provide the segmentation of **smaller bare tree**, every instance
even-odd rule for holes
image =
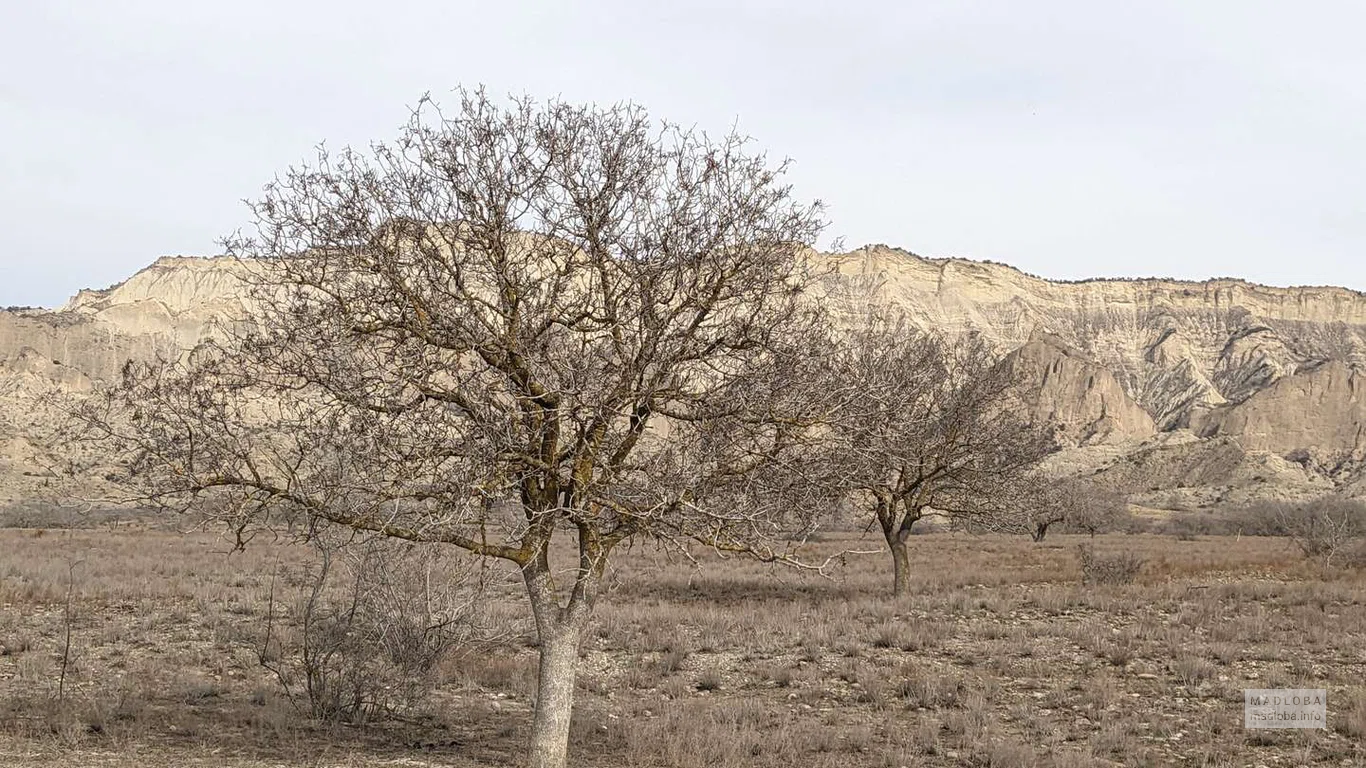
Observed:
[[[1307,557],[1320,558],[1325,565],[1331,566],[1341,561],[1341,557],[1355,550],[1360,551],[1366,538],[1366,504],[1341,498],[1323,497],[1304,504],[1279,505],[1275,511],[1279,529],[1294,542]]]
[[[1036,541],[1043,541],[1053,525],[1062,525],[1069,531],[1087,533],[1091,536],[1118,528],[1127,514],[1122,496],[1081,477],[1051,478],[1040,471],[1025,480],[1029,490],[1021,496],[1025,520],[1031,537]]]
[[[1094,538],[1097,534],[1119,531],[1125,529],[1134,522],[1123,495],[1114,491],[1084,480],[1073,480],[1078,484],[1074,497],[1075,504],[1064,522],[1065,531],[1085,533]]]
[[[1030,493],[1021,494],[1021,520],[1027,531],[1035,542],[1042,542],[1053,525],[1062,523],[1073,516],[1073,499],[1063,481],[1052,481],[1039,472],[1035,473],[1020,482],[1030,487]]]
[[[1032,468],[1055,447],[1051,428],[1032,422],[1019,401],[1019,381],[982,338],[973,334],[953,339],[917,331],[900,318],[874,311],[863,325],[844,336],[838,352],[837,375],[842,386],[862,394],[837,420],[825,445],[832,472],[845,489],[863,497],[891,552],[894,569],[894,594],[903,594],[909,586],[910,566],[907,544],[914,525],[932,511],[948,519],[951,525],[972,530],[1017,530],[1027,494],[1033,489]]]

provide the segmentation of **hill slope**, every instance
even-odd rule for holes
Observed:
[[[812,254],[813,266],[825,273],[823,297],[839,313],[851,318],[870,300],[898,305],[920,327],[948,333],[981,332],[1038,388],[1038,414],[1058,420],[1072,449],[1071,467],[1103,470],[1132,492],[1153,496],[1187,488],[1200,498],[1311,493],[1340,485],[1359,488],[1366,449],[1366,294],[1335,287],[1272,288],[1229,278],[1192,282],[1154,279],[1057,282],[1034,277],[1005,265],[956,259],[929,259],[883,245],[837,254]],[[40,405],[45,391],[86,389],[95,381],[114,377],[126,359],[176,353],[210,334],[213,322],[241,310],[243,265],[229,259],[163,258],[114,287],[80,292],[59,310],[0,311],[0,503],[33,493],[43,477],[30,437],[53,417]]]

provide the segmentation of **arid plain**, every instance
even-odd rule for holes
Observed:
[[[610,592],[584,643],[571,750],[575,764],[609,766],[885,766],[1354,765],[1366,760],[1366,584],[1359,572],[1316,566],[1283,538],[1201,535],[1184,532],[1051,536],[1040,544],[1021,537],[935,533],[912,538],[915,586],[900,600],[888,596],[886,555],[848,555],[821,576],[703,555],[696,564],[646,551],[627,553],[614,567]],[[405,718],[363,725],[320,724],[287,698],[258,660],[255,644],[281,579],[310,549],[261,540],[236,553],[216,533],[180,533],[163,524],[104,522],[94,528],[11,528],[0,532],[7,555],[0,579],[0,763],[19,766],[515,765],[528,723],[536,662],[534,638],[513,573],[487,573],[488,587],[504,595],[479,620],[494,642],[457,649],[433,669],[433,695]],[[1329,689],[1328,730],[1244,730],[1242,689],[1250,687],[1321,687]],[[1133,584],[1084,584],[1076,548],[1093,544],[1100,556],[1134,552],[1144,563]],[[813,554],[876,547],[853,531],[811,545]],[[56,691],[65,658],[64,697]]]

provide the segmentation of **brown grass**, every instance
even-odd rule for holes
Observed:
[[[856,557],[824,577],[704,556],[698,569],[636,551],[620,557],[584,645],[572,750],[575,764],[601,766],[1023,766],[1357,764],[1366,762],[1366,584],[1358,573],[1325,569],[1306,560],[1285,540],[1259,537],[1055,536],[1040,545],[1020,538],[934,534],[911,539],[915,578],[910,595],[894,600],[888,593],[890,561],[884,556]],[[0,764],[21,766],[364,765],[414,758],[427,765],[516,765],[527,733],[537,662],[514,574],[494,583],[496,614],[516,641],[489,653],[454,655],[442,664],[438,691],[415,719],[356,728],[316,725],[283,696],[238,639],[263,617],[275,562],[303,557],[303,550],[268,542],[233,555],[211,534],[182,535],[126,528],[65,532],[0,531],[0,547],[9,554],[0,569]],[[1325,732],[1247,732],[1241,727],[1243,687],[1328,687],[1331,728]],[[1084,540],[1100,557],[1131,553],[1146,563],[1132,584],[1083,586],[1076,548]],[[66,700],[55,699],[65,592],[72,578],[75,621]],[[813,555],[869,546],[869,542],[831,537]]]

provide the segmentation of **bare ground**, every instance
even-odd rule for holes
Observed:
[[[585,640],[571,756],[584,766],[885,766],[1366,765],[1366,580],[1359,572],[1326,570],[1302,559],[1288,542],[1276,538],[1103,536],[1093,542],[1101,553],[1133,551],[1146,561],[1136,584],[1082,586],[1076,549],[1084,537],[1056,536],[1041,544],[1018,538],[933,534],[911,541],[918,579],[912,595],[893,600],[887,555],[850,556],[825,577],[705,556],[698,568],[641,548],[618,556],[608,593]],[[276,564],[306,556],[298,546],[259,542],[236,554],[212,534],[122,528],[66,531],[0,529],[0,764],[19,766],[516,766],[527,734],[536,652],[512,574],[497,586],[496,613],[514,640],[492,651],[453,656],[441,667],[438,690],[426,707],[402,721],[360,726],[316,725],[280,692],[243,639],[262,623]],[[1328,688],[1329,728],[1324,731],[1251,731],[1243,729],[1243,688]],[[875,546],[850,534],[814,544],[814,555]],[[60,681],[68,624],[71,628],[64,685]]]

